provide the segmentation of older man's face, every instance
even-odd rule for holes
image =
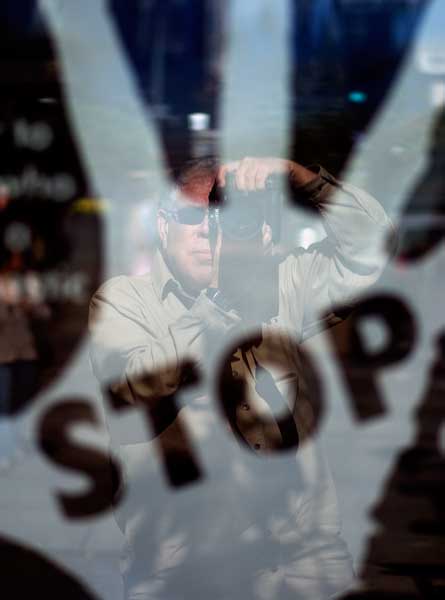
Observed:
[[[158,219],[158,229],[165,258],[172,273],[185,290],[194,294],[209,286],[212,280],[215,251],[215,236],[209,225],[209,214],[205,212],[208,207],[208,197],[214,182],[213,178],[209,177],[191,183],[181,190],[173,213],[160,211]],[[195,218],[204,217],[198,223],[189,224],[190,217]],[[186,212],[192,210],[191,214]]]

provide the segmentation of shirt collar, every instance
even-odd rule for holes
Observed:
[[[168,267],[159,249],[157,249],[153,258],[151,271],[154,288],[160,302],[163,302],[170,292],[172,292],[186,305],[191,305],[196,299],[184,291],[181,285],[174,277]]]

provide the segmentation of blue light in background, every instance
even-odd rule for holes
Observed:
[[[368,97],[368,96],[365,92],[357,90],[356,90],[349,92],[348,97],[349,101],[355,103],[363,103],[367,101]]]

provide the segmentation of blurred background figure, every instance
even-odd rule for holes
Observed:
[[[26,406],[37,390],[38,384],[38,351],[34,336],[32,324],[33,319],[49,319],[51,311],[43,299],[39,280],[35,273],[26,269],[21,252],[26,249],[31,240],[29,230],[15,222],[14,227],[3,229],[3,248],[7,247],[10,252],[9,260],[1,265],[0,274],[0,464],[7,466],[17,444],[18,433],[14,417]],[[0,211],[5,210],[9,203],[8,191],[3,189],[1,197]]]

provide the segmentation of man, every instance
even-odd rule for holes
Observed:
[[[99,381],[111,385],[116,398],[148,407],[154,438],[122,441],[117,447],[125,466],[126,495],[116,515],[128,543],[128,558],[124,570],[127,599],[212,599],[334,598],[353,580],[350,558],[340,537],[335,493],[327,465],[311,437],[318,421],[315,379],[297,344],[323,327],[338,321],[335,308],[351,304],[354,297],[378,278],[384,263],[381,248],[391,226],[381,206],[364,192],[340,183],[321,168],[314,172],[294,162],[272,158],[247,158],[218,167],[211,161],[199,162],[182,173],[175,191],[161,203],[158,213],[159,248],[150,275],[141,277],[118,277],[105,284],[93,297],[91,308],[92,364]],[[328,236],[324,242],[277,257],[271,255],[272,228],[265,211],[257,234],[245,239],[228,239],[222,226],[224,206],[217,212],[208,204],[216,189],[224,192],[230,178],[237,192],[263,193],[271,176],[288,179],[291,198],[315,207],[323,217]],[[276,403],[287,408],[283,417],[275,420]],[[190,361],[195,366],[190,377]]]

